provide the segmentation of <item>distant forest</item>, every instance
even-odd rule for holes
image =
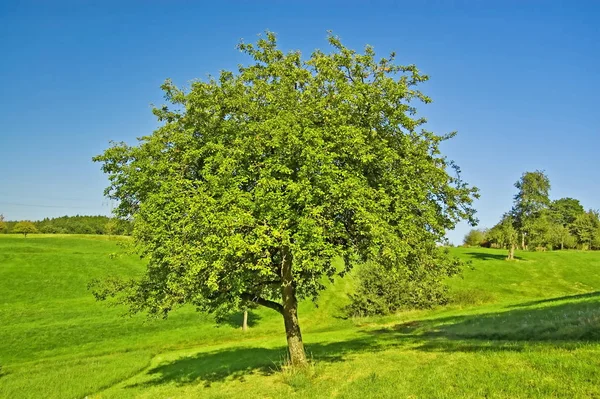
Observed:
[[[532,172],[525,172],[515,184],[517,191],[513,198],[513,206],[511,210],[505,213],[497,224],[490,229],[473,229],[464,237],[464,245],[503,248],[511,250],[509,258],[511,258],[515,248],[534,250],[578,249],[583,250],[600,250],[600,212],[592,209],[586,211],[578,199],[568,197],[555,200],[549,199],[550,181],[543,171]]]
[[[65,216],[54,218],[46,218],[40,221],[35,221],[31,222],[35,227],[37,233],[48,234],[88,234],[111,235],[131,235],[132,223],[124,220],[120,220],[104,216],[87,216],[77,215],[75,216]],[[25,221],[4,221],[4,223],[0,223],[0,233],[9,234],[16,234],[20,233],[19,228],[15,229],[16,225]]]

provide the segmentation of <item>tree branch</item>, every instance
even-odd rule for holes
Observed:
[[[272,301],[246,293],[242,293],[244,294],[241,294],[242,299],[261,305],[274,310],[280,313],[281,315],[283,312],[283,306],[280,304],[276,302]]]
[[[280,287],[281,283],[281,280],[277,279],[279,280],[264,281],[254,284],[254,288],[273,287]]]

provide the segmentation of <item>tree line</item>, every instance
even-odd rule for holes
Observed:
[[[489,229],[473,229],[464,237],[464,245],[503,248],[510,250],[508,258],[512,259],[516,248],[535,250],[558,250],[565,249],[600,250],[600,213],[596,210],[585,210],[578,199],[567,197],[554,200],[549,199],[550,181],[543,171],[525,172],[515,184],[517,189],[511,210],[505,213],[497,224]]]
[[[43,234],[87,234],[110,235],[131,235],[132,225],[129,221],[112,218],[105,216],[86,216],[82,215],[70,216],[63,216],[55,218],[45,218],[39,221],[4,221],[4,217],[0,214],[0,233],[7,234],[34,234],[38,233]]]

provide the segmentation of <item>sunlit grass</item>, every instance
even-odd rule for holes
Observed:
[[[453,249],[455,254],[472,261],[472,268],[450,282],[453,301],[449,306],[432,310],[404,312],[394,316],[360,319],[344,319],[341,310],[352,283],[350,279],[339,280],[322,295],[317,309],[311,302],[301,304],[300,317],[308,353],[313,360],[310,369],[299,372],[285,367],[285,340],[280,316],[268,309],[252,311],[250,332],[242,333],[239,316],[218,327],[211,317],[186,308],[175,311],[168,320],[147,320],[142,316],[122,318],[123,308],[111,308],[96,302],[86,288],[90,279],[109,275],[134,276],[143,271],[143,263],[134,256],[109,257],[120,250],[115,238],[87,236],[31,236],[0,236],[0,398],[161,398],[212,397],[216,398],[313,397],[365,398],[546,397],[600,397],[600,254],[588,252],[517,253],[519,261],[507,262],[503,251],[466,248]]]

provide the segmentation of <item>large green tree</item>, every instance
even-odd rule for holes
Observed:
[[[2,231],[3,233],[6,228],[6,223],[4,221],[4,217],[1,213],[0,215],[0,234]]]
[[[327,53],[317,50],[305,61],[297,51],[281,52],[271,32],[254,44],[239,44],[239,49],[253,61],[236,72],[222,71],[218,77],[194,82],[186,92],[168,81],[162,86],[169,104],[153,111],[163,125],[136,145],[115,144],[97,158],[111,182],[105,193],[119,202],[116,215],[134,219],[133,237],[137,251],[149,260],[145,276],[135,281],[107,281],[94,292],[100,300],[112,296],[129,305],[132,312],[146,311],[153,315],[162,315],[187,302],[206,312],[241,307],[247,302],[272,308],[282,314],[292,365],[306,364],[296,305],[303,298],[316,299],[323,287],[323,278],[345,273],[357,262],[369,260],[390,269],[401,267],[407,257],[417,258],[424,267],[434,267],[438,252],[436,245],[459,220],[474,220],[471,204],[477,190],[460,180],[458,169],[440,153],[439,144],[454,134],[438,135],[423,129],[424,118],[416,114],[415,103],[432,101],[415,87],[428,79],[414,65],[398,66],[393,56],[378,59],[369,45],[362,54],[345,47],[335,36],[328,37],[334,51]],[[334,259],[344,259],[344,269],[337,268]]]
[[[541,171],[537,170],[533,172],[525,172],[515,184],[515,186],[518,190],[514,197],[514,204],[512,210],[515,225],[521,236],[521,246],[524,250],[526,246],[525,237],[531,231],[536,218],[539,217],[541,211],[545,209],[550,205],[549,192],[551,188],[549,178]]]

